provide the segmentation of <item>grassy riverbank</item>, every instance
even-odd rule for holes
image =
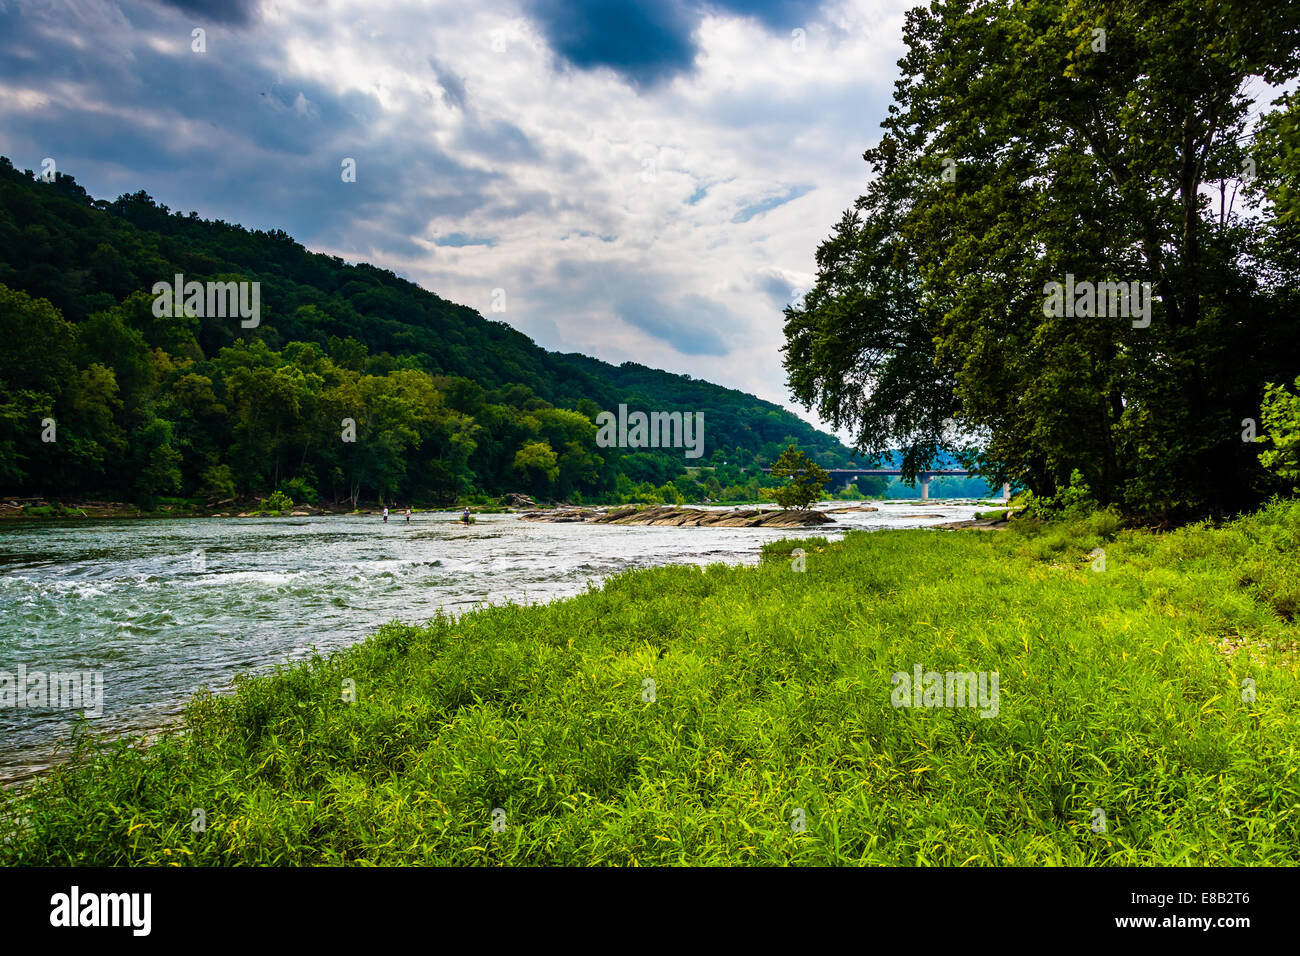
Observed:
[[[1107,515],[1070,525],[988,532],[892,531],[803,544],[802,573],[780,546],[760,568],[662,568],[621,575],[599,591],[543,607],[490,609],[424,626],[390,625],[354,649],[242,684],[232,697],[198,697],[189,709],[189,732],[164,738],[144,753],[125,744],[54,772],[7,809],[27,824],[0,841],[0,863],[295,864],[327,863],[510,864],[1300,864],[1300,724],[1296,610],[1300,603],[1300,502],[1288,502],[1223,528],[1194,527],[1163,536],[1118,531]],[[998,671],[1001,700],[993,718],[970,708],[894,708],[891,674],[925,671]],[[193,833],[194,810],[203,810],[207,830]],[[341,700],[346,681],[355,681],[356,702]],[[493,830],[493,808],[504,810],[503,830]]]

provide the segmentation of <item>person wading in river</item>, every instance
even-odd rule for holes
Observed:
[[[385,506],[383,510],[383,522],[386,523],[388,519],[389,515],[389,509]]]
[[[411,519],[411,510],[409,506],[405,510],[405,519],[407,524],[409,524]]]

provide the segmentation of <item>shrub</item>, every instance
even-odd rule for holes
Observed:
[[[1037,496],[1030,492],[1024,492],[1022,515],[1026,517],[1050,519],[1054,518],[1083,516],[1097,509],[1098,503],[1084,477],[1079,470],[1075,469],[1071,473],[1069,485],[1061,490],[1054,496]]]
[[[280,513],[290,511],[294,505],[294,501],[288,496],[278,489],[270,495],[270,496],[258,509],[259,513]]]
[[[1258,455],[1261,464],[1273,471],[1283,480],[1300,481],[1300,395],[1293,394],[1284,387],[1268,383],[1262,405],[1261,419],[1265,432],[1260,441],[1274,446]],[[1300,376],[1294,384],[1300,390]]]
[[[668,481],[657,490],[657,495],[667,504],[671,504],[679,506],[685,504],[685,498],[676,487],[673,482]]]
[[[317,501],[319,496],[317,490],[308,483],[307,479],[300,477],[296,477],[281,482],[278,491],[284,495],[289,501],[289,508],[296,502],[302,502],[308,504],[313,504]]]
[[[235,498],[236,489],[231,468],[225,464],[215,464],[206,469],[201,476],[200,492],[207,497],[219,499]]]

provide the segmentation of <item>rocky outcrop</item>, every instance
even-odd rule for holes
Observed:
[[[555,508],[542,511],[525,511],[518,516],[523,520],[553,523],[562,523],[585,522],[590,520],[601,513],[593,509],[573,508]]]
[[[703,527],[756,527],[791,528],[815,526],[834,522],[825,512],[814,510],[767,510],[741,509],[726,511],[716,511],[668,506],[652,507],[637,507],[629,506],[607,510],[576,508],[526,512],[520,515],[521,520],[561,523],[574,522],[650,526]]]
[[[970,529],[979,530],[999,530],[1004,529],[1009,525],[1005,517],[997,519],[973,519],[948,522],[931,526],[930,528],[948,530]]]

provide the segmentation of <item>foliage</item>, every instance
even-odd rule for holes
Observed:
[[[897,446],[910,475],[944,451],[975,463],[996,484],[1008,478],[1042,497],[1053,498],[1079,469],[1100,502],[1161,523],[1237,513],[1279,489],[1238,436],[1236,422],[1254,415],[1266,382],[1293,378],[1300,365],[1300,339],[1293,330],[1300,289],[1295,183],[1300,132],[1294,103],[1251,117],[1258,88],[1294,81],[1300,61],[1300,11],[1238,1],[1132,0],[1124,3],[975,0],[915,7],[906,17],[901,75],[879,144],[865,153],[875,178],[817,251],[818,278],[813,291],[786,311],[786,367],[793,394],[833,424],[853,429],[858,446],[874,454]],[[1046,315],[1047,282],[1067,283],[1067,275],[1082,281],[1151,283],[1150,322],[1130,313]]]
[[[829,477],[826,471],[791,444],[783,452],[771,468],[771,475],[776,478],[788,478],[787,483],[774,489],[773,495],[782,508],[807,509],[812,503],[820,499],[822,490]]]
[[[1266,388],[1261,414],[1261,421],[1265,433],[1258,439],[1273,446],[1259,455],[1260,463],[1275,472],[1280,478],[1293,482],[1300,482],[1300,394],[1291,393],[1284,387],[1270,384]],[[1300,393],[1300,378],[1296,378],[1295,386]]]
[[[294,502],[290,497],[280,490],[275,490],[265,501],[258,510],[263,513],[280,514],[288,512],[293,508]]]
[[[213,499],[232,499],[237,495],[232,472],[229,465],[221,464],[215,464],[204,470],[198,487],[201,493]]]
[[[1098,503],[1083,475],[1077,469],[1071,472],[1069,484],[1053,496],[1040,496],[1028,491],[1023,497],[1019,512],[1023,517],[1048,519],[1053,518],[1071,518],[1089,514],[1098,509]]]
[[[296,477],[282,482],[278,490],[293,502],[299,502],[310,505],[315,504],[319,496],[317,490],[309,483],[306,477]]]
[[[776,559],[788,559],[796,549],[801,549],[807,553],[822,552],[831,546],[831,541],[823,536],[809,536],[802,538],[783,538],[763,543],[760,548],[760,553],[763,559],[769,560]]]

